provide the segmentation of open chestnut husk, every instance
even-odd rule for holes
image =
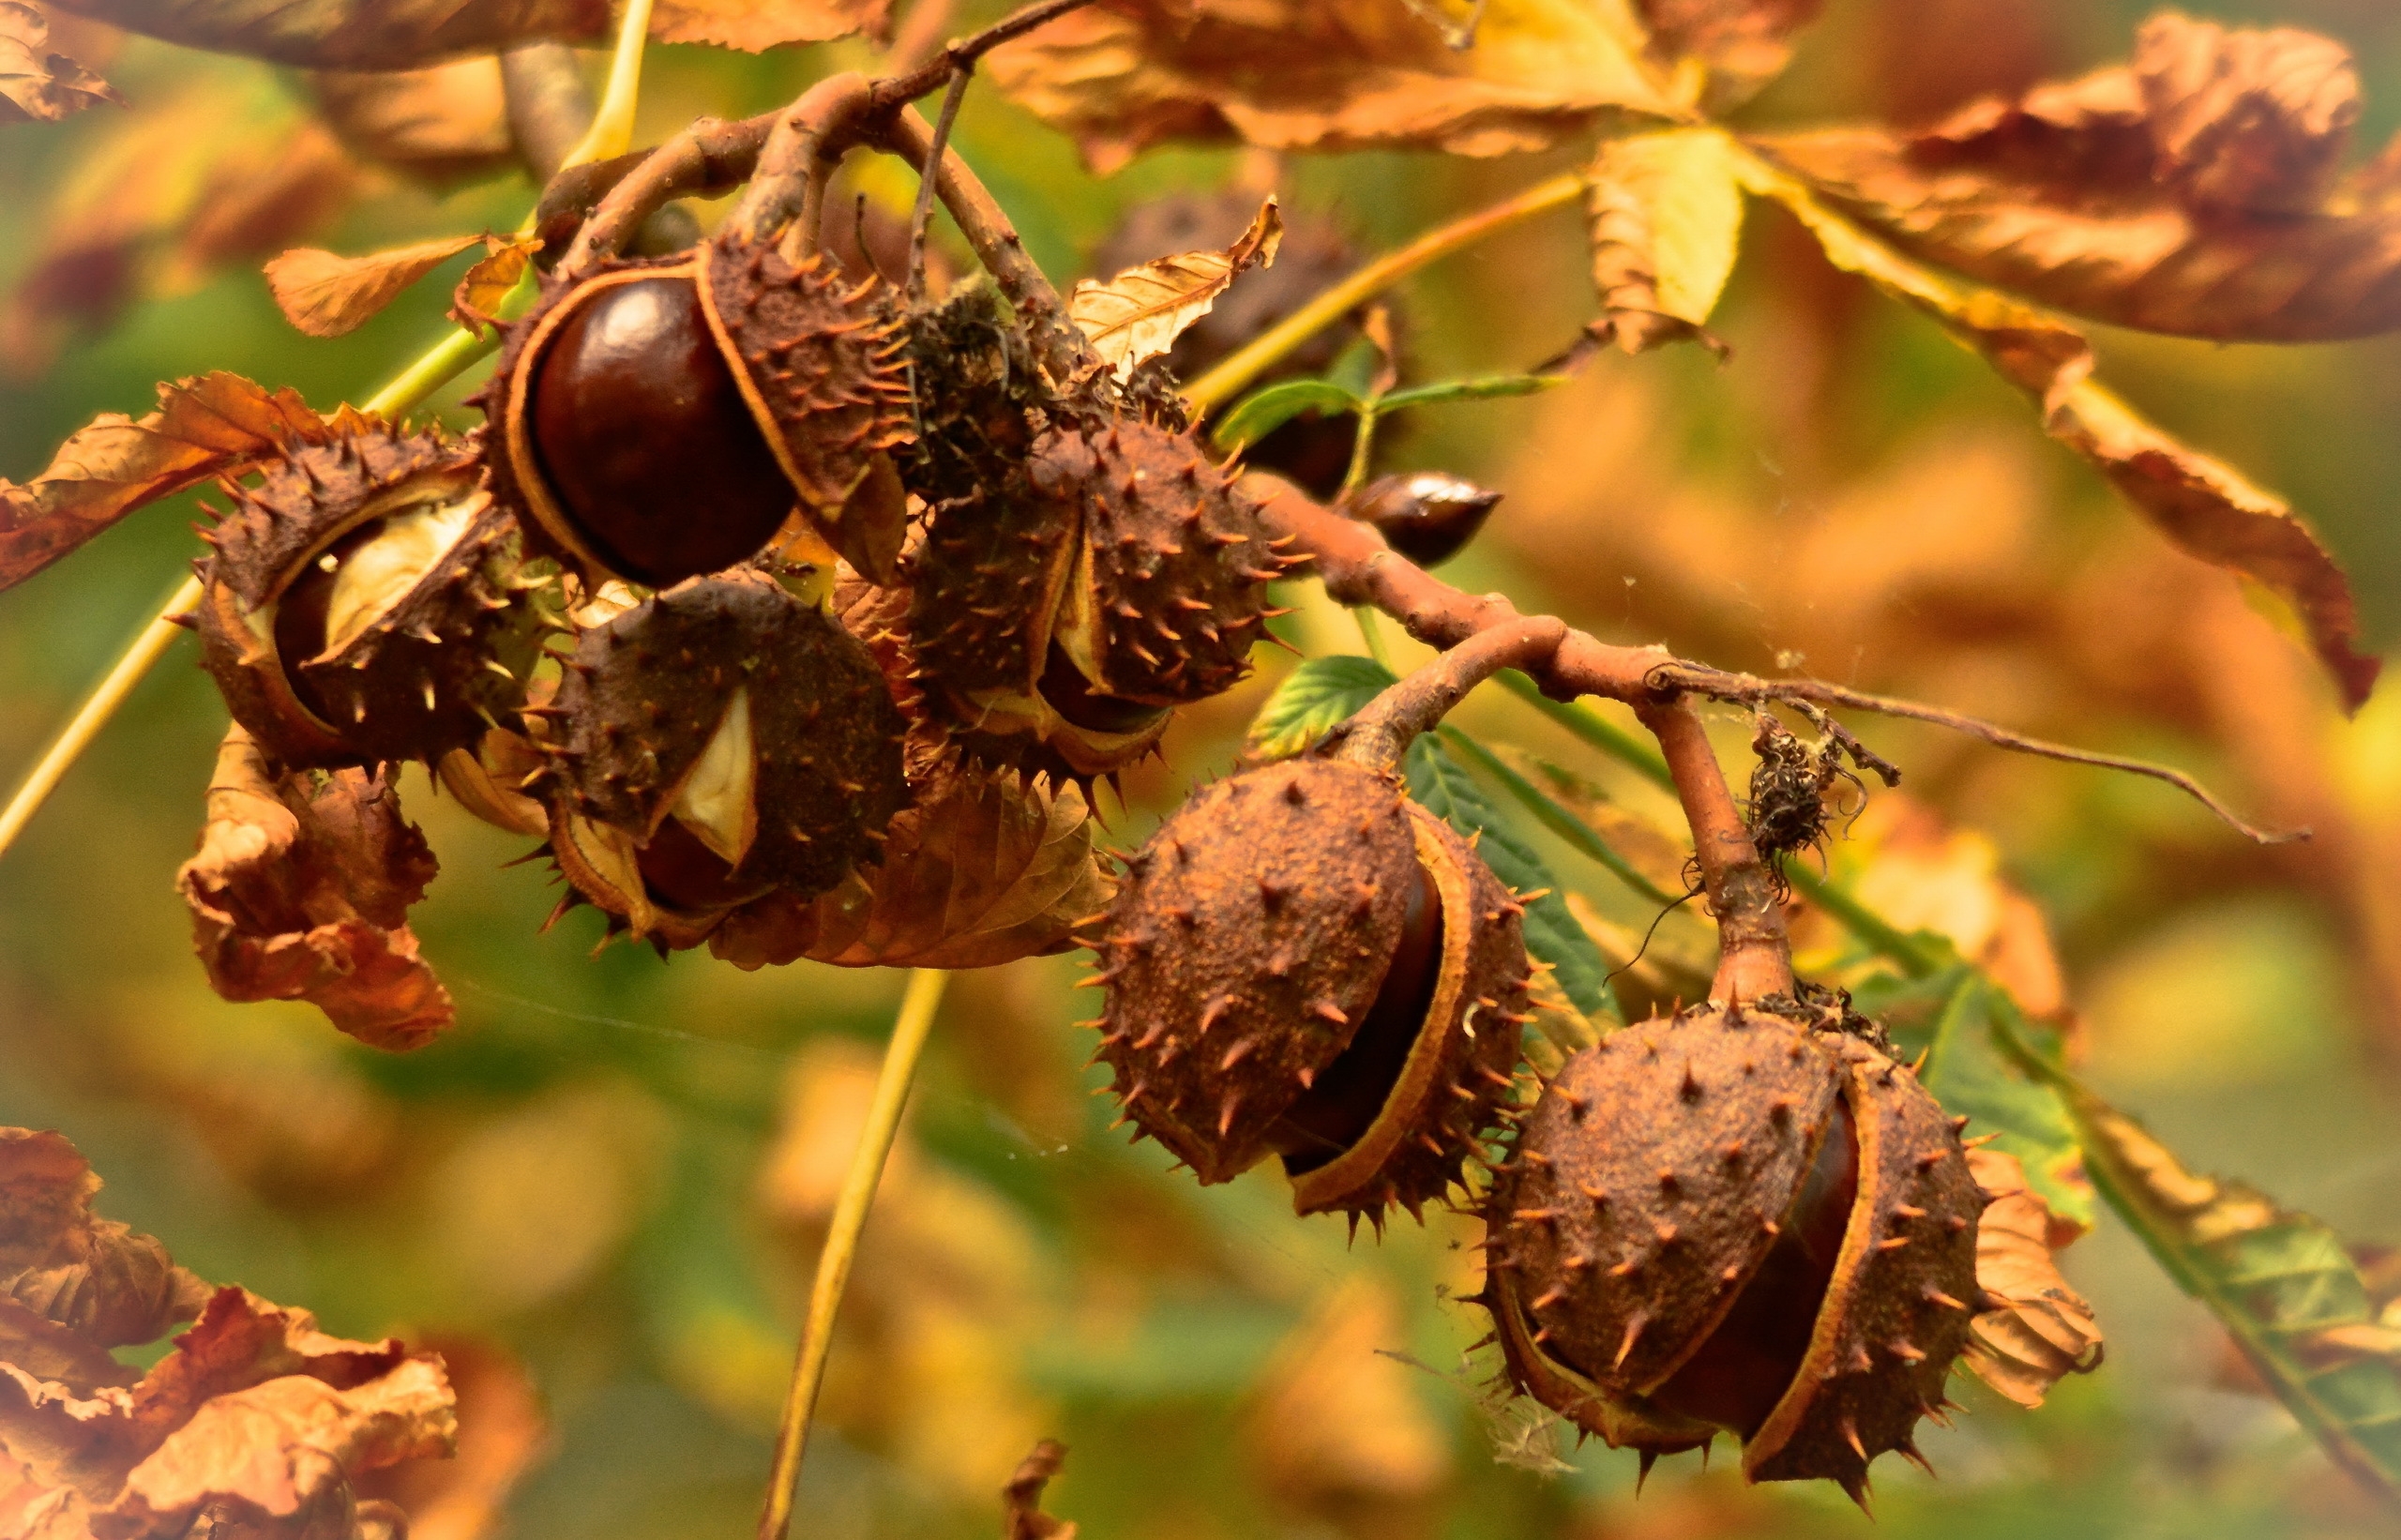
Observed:
[[[476,739],[521,702],[540,622],[526,595],[536,583],[521,576],[515,522],[492,504],[475,446],[433,432],[403,433],[361,421],[341,426],[328,443],[294,445],[264,466],[257,488],[223,485],[231,506],[204,536],[215,549],[196,566],[204,586],[192,622],[202,638],[203,658],[233,715],[284,768],[334,768],[421,758],[429,762]]]
[[[778,887],[809,896],[835,885],[856,864],[873,862],[884,826],[910,797],[901,757],[906,724],[872,657],[817,605],[802,600],[762,573],[738,571],[680,584],[581,632],[553,703],[538,714],[552,734],[540,746],[549,762],[532,788],[549,806],[553,853],[579,891],[642,934],[687,945],[730,909]]]
[[[720,239],[663,260],[605,263],[574,279],[554,280],[529,314],[511,325],[483,406],[493,424],[495,491],[533,529],[537,545],[592,573],[660,587],[739,564],[766,549],[796,507],[820,535],[863,571],[888,578],[905,529],[905,494],[886,452],[908,440],[909,400],[897,316],[879,279],[852,282],[823,254],[790,263],[771,246]]]
[[[1914,1425],[1942,1406],[1945,1375],[1967,1344],[1977,1302],[1976,1226],[1986,1199],[1971,1173],[1955,1119],[1869,1036],[1813,1014],[1800,1020],[1757,1006],[1700,1009],[1632,1026],[1568,1060],[1539,1098],[1488,1193],[1486,1306],[1515,1385],[1614,1446],[1633,1446],[1649,1461],[1731,1432],[1744,1442],[1744,1472],[1751,1481],[1830,1478],[1862,1500],[1870,1460],[1891,1450],[1915,1459]]]
[[[1409,800],[1390,775],[1344,762],[1303,759],[1246,772],[1200,791],[1135,857],[1096,946],[1108,992],[1098,1058],[1110,1065],[1125,1118],[1190,1165],[1203,1184],[1224,1182],[1274,1155],[1291,1174],[1299,1213],[1336,1211],[1378,1221],[1394,1202],[1414,1213],[1453,1185],[1511,1100],[1529,974],[1516,899],[1449,825]]]

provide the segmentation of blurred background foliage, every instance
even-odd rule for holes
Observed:
[[[1863,834],[1934,816],[1984,837],[1946,847],[1968,931],[2058,959],[2046,1014],[2072,1019],[2089,1077],[2203,1168],[2240,1173],[2356,1238],[2401,1237],[2401,703],[2392,687],[2346,722],[2315,668],[2226,574],[2173,552],[2031,423],[2022,399],[1934,330],[1828,267],[1787,217],[1759,204],[1717,331],[1732,350],[1606,357],[1557,393],[1421,414],[1384,448],[1388,464],[1456,470],[1507,492],[1487,536],[1446,576],[1620,639],[1740,668],[1809,672],[2195,769],[2265,821],[2315,825],[2310,845],[2256,850],[2156,785],[2001,755],[1910,724],[1863,724],[1910,779]],[[159,1235],[197,1272],[316,1309],[334,1332],[433,1334],[532,1383],[549,1425],[469,1409],[466,1436],[543,1448],[495,1516],[469,1506],[437,1533],[637,1539],[747,1532],[811,1264],[901,980],[810,965],[757,973],[598,941],[590,909],[541,929],[556,897],[548,868],[409,777],[405,793],[445,868],[414,922],[461,1008],[447,1039],[401,1058],[350,1043],[305,1006],[222,1004],[195,967],[171,874],[191,849],[222,711],[183,643],[0,868],[0,1122],[64,1129],[109,1180],[102,1211]],[[1729,1466],[1671,1461],[1636,1502],[1632,1457],[1571,1448],[1486,1400],[1472,1309],[1473,1226],[1450,1215],[1349,1246],[1338,1223],[1298,1223],[1270,1170],[1205,1191],[1106,1128],[1062,957],[958,978],[850,1295],[799,1507],[811,1540],[993,1533],[998,1485],[1037,1436],[1073,1450],[1048,1504],[1096,1540],[1268,1536],[1585,1540],[1861,1532],[1837,1490],[1746,1490]],[[144,410],[153,382],[217,368],[355,401],[436,336],[450,267],[351,337],[309,341],[278,316],[256,264],[295,243],[350,250],[517,222],[532,189],[515,173],[433,188],[355,162],[317,127],[296,74],[131,39],[103,68],[136,106],[8,130],[0,185],[0,473],[24,477],[95,412]],[[1883,1535],[2352,1536],[2390,1531],[2274,1403],[2248,1392],[2220,1333],[2107,1217],[2063,1261],[2110,1333],[2109,1363],[2030,1416],[1971,1385],[1970,1414],[1925,1442],[1943,1479],[1880,1471]],[[2401,645],[2401,338],[2308,348],[2222,347],[2103,332],[2109,375],[2160,422],[2293,498],[2353,573],[2374,651]],[[979,87],[958,136],[1054,278],[1077,276],[1130,208],[1168,191],[1266,182],[1369,253],[1571,163],[1568,154],[1473,161],[1383,153],[1265,162],[1235,152],[1160,151],[1095,180],[1063,138]],[[1745,124],[1870,116],[1903,121],[2122,56],[2146,8],[2128,0],[1837,0]],[[142,515],[0,602],[0,757],[23,765],[195,551],[186,499]],[[1563,210],[1427,270],[1398,296],[1411,379],[1524,369],[1556,352],[1593,310],[1576,214]],[[640,135],[763,110],[869,53],[855,42],[750,57],[697,47],[653,49]],[[1110,819],[1132,844],[1193,778],[1222,768],[1289,658],[1265,655],[1251,685],[1187,714]],[[2194,10],[2324,30],[2357,51],[2374,145],[2401,125],[2401,13],[2380,0],[2285,0]],[[1638,811],[1664,805],[1512,700],[1489,690],[1456,718],[1477,735],[1575,767]],[[1652,916],[1600,868],[1544,843],[1603,934]],[[1356,632],[1321,603],[1291,622],[1305,651],[1358,651]],[[2032,897],[2049,928],[1991,910],[1995,871]],[[1705,942],[1684,915],[1661,929],[1660,958]],[[859,176],[873,199],[906,200],[905,171]],[[1834,866],[1873,890],[1872,854],[1837,847]],[[1931,879],[1893,892],[1940,908]]]

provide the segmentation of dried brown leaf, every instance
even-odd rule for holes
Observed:
[[[2345,183],[2335,179],[2360,108],[2349,55],[2331,40],[2295,30],[2231,30],[2168,13],[2144,25],[2134,63],[2006,98],[1985,98],[1920,133],[1842,128],[1764,139],[1759,145],[1847,213],[1912,254],[2076,313],[2138,328],[2219,340],[2312,340],[2364,336],[2401,326],[2401,213],[2375,165]]]
[[[1991,1201],[1980,1219],[1977,1239],[1977,1281],[1991,1306],[1974,1316],[1965,1359],[1968,1367],[2001,1395],[2028,1408],[2040,1406],[2051,1386],[2067,1374],[2089,1372],[2102,1362],[2104,1339],[2089,1304],[2065,1283],[2054,1261],[2054,1219],[2043,1199],[2029,1187],[2017,1157],[1988,1147],[1970,1152],[1971,1170]]]
[[[108,1357],[106,1349],[155,1340],[175,1323],[193,1318],[206,1298],[206,1287],[188,1272],[174,1265],[159,1242],[92,1213],[92,1199],[102,1184],[74,1147],[57,1133],[0,1127],[0,1360],[82,1390],[132,1380]]]
[[[464,54],[486,53],[537,39],[578,40],[600,37],[610,24],[607,0],[57,0],[59,8],[187,47],[306,68],[366,70],[406,70]]]
[[[1004,1487],[1004,1540],[1076,1540],[1078,1525],[1050,1517],[1040,1510],[1043,1488],[1060,1472],[1066,1452],[1065,1445],[1051,1440],[1043,1440],[1027,1456]]]
[[[853,872],[839,886],[810,900],[775,894],[732,913],[710,937],[711,952],[746,969],[804,958],[846,966],[979,968],[1065,947],[1072,926],[1103,907],[1110,883],[1095,853],[1095,824],[1080,790],[955,768],[947,770],[890,824],[880,866]]]
[[[1224,250],[1192,252],[1154,259],[1103,280],[1086,279],[1077,282],[1069,299],[1070,317],[1086,336],[1096,355],[1124,380],[1138,363],[1168,352],[1184,330],[1204,316],[1242,272],[1254,265],[1272,267],[1281,240],[1282,223],[1276,198],[1270,195],[1242,235]]]
[[[1455,0],[1405,7],[1382,0],[1127,0],[1070,14],[991,53],[987,66],[1004,91],[1049,122],[1072,135],[1095,169],[1113,170],[1151,144],[1173,139],[1240,140],[1276,149],[1335,149],[1407,144],[1482,157],[1545,146],[1614,111],[1672,117],[1682,111],[1640,60],[1642,32],[1620,0],[1489,0],[1465,50],[1449,47],[1442,21],[1464,22],[1478,8]]]
[[[347,149],[364,159],[438,186],[487,174],[513,164],[515,153],[498,58],[485,55],[404,72],[315,71],[307,80],[322,118]]]
[[[523,1475],[549,1454],[551,1431],[538,1394],[524,1365],[498,1342],[487,1338],[432,1336],[416,1344],[442,1361],[457,1400],[457,1456],[442,1462],[406,1462],[370,1472],[355,1483],[359,1495],[391,1502],[408,1515],[408,1540],[482,1540],[499,1530],[507,1498]]]
[[[2057,318],[1990,290],[1962,285],[1906,256],[1850,221],[1798,180],[1754,162],[1744,170],[1750,189],[1783,203],[1805,223],[1831,262],[1928,314],[2038,402],[2046,431],[2084,457],[2168,538],[2190,554],[2252,578],[2288,605],[2349,711],[2365,702],[2379,671],[2379,660],[2359,651],[2357,607],[2348,581],[2333,557],[2288,504],[2250,483],[2232,468],[2171,438],[2091,378],[2095,358],[2085,337]]]
[[[491,239],[488,254],[471,265],[455,287],[448,315],[457,324],[478,333],[501,323],[496,310],[510,292],[514,290],[543,245],[537,239]]]
[[[1651,33],[1653,53],[1669,60],[1692,60],[1707,71],[1699,100],[1715,111],[1747,98],[1783,70],[1790,56],[1789,36],[1817,18],[1823,0],[1637,0],[1641,19]]]
[[[455,1019],[450,998],[419,953],[405,914],[438,868],[421,835],[402,818],[390,778],[358,770],[275,778],[249,734],[236,726],[227,733],[208,792],[208,817],[198,853],[178,871],[177,884],[194,916],[195,946],[218,992],[229,1000],[305,999],[321,1007],[339,1029],[373,1046],[398,1050],[423,1046]]]
[[[1607,310],[1605,325],[1620,348],[1632,355],[1671,340],[1699,337],[1733,268],[1740,236],[1744,195],[1735,176],[1730,143],[1714,128],[1678,128],[1605,141],[1593,164],[1588,204],[1593,279]]]
[[[0,125],[31,121],[57,121],[103,101],[126,105],[125,98],[106,81],[68,55],[49,50],[49,23],[40,11],[17,0],[0,0]]]
[[[268,263],[264,270],[270,290],[286,319],[297,329],[315,338],[342,336],[357,328],[436,266],[486,239],[480,234],[435,239],[351,259],[313,248],[287,250]]]
[[[113,413],[102,415],[68,440],[42,473],[22,486],[0,477],[0,589],[13,584],[58,559],[137,507],[214,477],[235,476],[289,442],[320,440],[327,431],[325,423],[288,388],[272,392],[237,375],[220,371],[159,387],[160,409],[138,420]]]
[[[660,42],[715,44],[752,53],[797,43],[823,41],[864,31],[880,39],[889,33],[892,0],[657,0],[650,26],[650,37]]]

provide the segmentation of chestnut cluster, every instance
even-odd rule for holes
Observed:
[[[1125,393],[1105,380],[1059,386],[1027,364],[1019,320],[974,287],[948,305],[912,309],[874,275],[729,231],[688,251],[551,276],[529,314],[507,326],[477,432],[460,439],[349,414],[320,441],[294,445],[218,518],[195,625],[230,710],[278,763],[294,770],[422,759],[484,816],[544,839],[575,895],[663,948],[696,944],[744,905],[821,894],[877,859],[887,824],[954,762],[1090,782],[1154,751],[1171,710],[1228,688],[1272,616],[1263,586],[1289,566],[1230,473],[1208,459],[1169,392]]]

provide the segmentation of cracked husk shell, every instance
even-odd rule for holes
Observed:
[[[259,487],[224,486],[232,505],[206,536],[215,549],[198,566],[204,590],[194,619],[203,642],[203,665],[214,677],[232,715],[286,768],[326,768],[414,759],[430,762],[472,743],[521,702],[539,623],[519,572],[517,526],[485,491],[476,446],[431,432],[403,434],[368,426],[321,445],[297,445],[265,467]]]
[[[582,633],[548,717],[559,732],[547,782],[554,843],[564,832],[576,848],[557,852],[572,878],[577,856],[610,881],[586,896],[639,924],[642,905],[608,898],[636,885],[609,863],[642,868],[654,908],[717,912],[775,886],[813,894],[833,885],[858,862],[872,862],[883,827],[909,797],[902,767],[903,718],[868,652],[822,611],[762,575],[740,573],[692,581],[656,596]]]
[[[1868,1462],[1888,1450],[1917,1457],[1910,1433],[1919,1418],[1941,1408],[1944,1375],[1966,1343],[1976,1285],[1975,1228],[1983,1204],[1951,1121],[1911,1074],[1858,1034],[1812,1029],[1768,1011],[1705,1009],[1635,1025],[1567,1061],[1538,1100],[1487,1200],[1487,1306],[1514,1383],[1609,1443],[1657,1455],[1705,1446],[1721,1430],[1741,1435],[1749,1480],[1830,1479],[1864,1498]],[[1760,1356],[1737,1340],[1779,1307],[1801,1312],[1788,1345]],[[1794,1261],[1805,1243],[1823,1250],[1821,1273]],[[1811,1296],[1793,1286],[1805,1275],[1822,1291]],[[1729,1390],[1729,1365],[1752,1377]]]
[[[1098,948],[1109,990],[1098,1058],[1110,1064],[1126,1118],[1185,1160],[1204,1183],[1224,1182],[1274,1153],[1285,1155],[1298,1210],[1380,1217],[1394,1201],[1413,1211],[1452,1185],[1510,1092],[1527,971],[1515,901],[1460,838],[1405,798],[1393,778],[1349,763],[1303,760],[1247,772],[1205,789],[1168,822],[1134,861]]]

